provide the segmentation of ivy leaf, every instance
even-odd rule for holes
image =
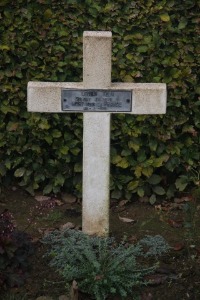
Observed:
[[[140,179],[142,172],[142,167],[139,165],[137,165],[135,169],[134,173],[138,179],[139,177]]]
[[[58,138],[62,136],[60,135],[62,135],[60,131],[56,129],[54,129],[52,133],[52,135],[54,138]]]
[[[148,183],[149,183],[153,185],[155,185],[159,184],[162,179],[161,176],[154,174],[149,178],[148,177],[148,181],[147,179]]]
[[[157,199],[156,200],[156,195],[154,194],[153,193],[149,199],[150,204],[153,205],[155,204]]]
[[[61,151],[59,152],[65,155],[68,154],[69,148],[68,146],[64,146],[64,145],[59,149]]]
[[[43,190],[43,194],[45,194],[43,195],[51,193],[53,188],[51,184],[48,184],[48,186],[47,184]]]
[[[45,136],[44,139],[49,145],[52,144],[52,138],[49,134],[48,136]]]
[[[10,50],[10,47],[8,45],[0,45],[0,50],[8,50],[6,51]]]
[[[127,59],[132,60],[134,59],[134,55],[132,53],[128,53],[126,56]]]
[[[124,82],[133,82],[133,77],[131,75],[127,75],[123,78]]]
[[[165,14],[161,14],[160,17],[160,19],[164,22],[169,22],[170,21],[170,17],[166,12]]]
[[[111,193],[111,197],[114,199],[120,199],[122,195],[122,192],[119,190],[115,190]]]
[[[70,149],[70,152],[76,156],[78,155],[81,150],[82,149],[76,147],[72,149]]]
[[[133,141],[129,141],[128,144],[129,148],[135,150],[133,151],[138,152],[140,148],[140,145],[137,143]]]
[[[128,156],[132,154],[130,153],[132,153],[130,149],[124,149],[123,151],[122,149],[121,155],[124,156]]]
[[[139,181],[137,180],[134,181],[134,180],[130,182],[129,181],[128,187],[127,185],[128,190],[134,190],[138,187],[139,183]]]
[[[188,184],[188,180],[187,176],[181,176],[176,180],[175,184],[176,188],[180,191],[184,191]]]
[[[63,186],[65,179],[65,177],[60,173],[56,175],[55,180],[54,182],[56,186]]]
[[[185,28],[188,22],[187,19],[183,19],[179,22],[178,29],[180,29],[180,30]]]
[[[8,169],[12,168],[11,167],[11,161],[7,159],[5,162],[5,167]]]
[[[112,11],[112,10],[114,6],[114,4],[113,3],[109,3],[105,5],[107,6],[104,7],[104,12],[107,13],[110,11]]]
[[[151,176],[153,172],[153,168],[150,166],[148,167],[146,167],[142,169],[142,174],[146,176],[147,177]]]
[[[26,169],[22,167],[23,168],[19,168],[15,171],[14,176],[17,177],[22,177],[24,174],[26,170]]]
[[[120,168],[126,169],[129,165],[129,164],[125,157],[123,157],[117,164],[117,166],[122,167]]]
[[[49,19],[52,15],[52,13],[51,9],[47,9],[44,13],[44,17],[45,19]]]
[[[47,120],[45,119],[44,119],[40,122],[42,123],[39,123],[38,127],[43,130],[47,130],[51,127],[50,126]]]
[[[137,32],[138,33],[134,33],[133,36],[134,39],[142,40],[143,39],[143,35],[141,33]]]
[[[156,151],[158,143],[156,140],[153,139],[149,141],[149,144],[150,148],[152,151]],[[160,77],[159,80],[160,82]]]
[[[137,48],[137,49],[139,53],[144,53],[148,51],[148,46],[144,45],[142,45]]]
[[[6,170],[5,166],[1,163],[0,164],[0,175],[2,176],[6,175]]]
[[[80,163],[76,163],[74,167],[74,172],[78,172],[76,173],[82,172],[82,164]]]
[[[159,157],[160,158],[155,158],[154,161],[154,165],[153,163],[154,167],[161,167],[163,164],[163,162],[167,162],[170,156],[167,154],[165,154]]]
[[[137,193],[139,197],[144,197],[144,193],[145,193],[144,189],[141,187],[140,186],[137,190]]]
[[[160,195],[164,195],[165,193],[164,187],[163,189],[161,186],[156,186],[152,188],[154,189],[153,190],[155,194]]]
[[[123,158],[121,156],[117,155],[115,155],[112,159],[112,163],[115,164],[116,164]]]

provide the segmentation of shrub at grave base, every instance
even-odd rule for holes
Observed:
[[[27,276],[27,272],[29,267],[28,258],[33,252],[33,248],[31,244],[29,236],[23,232],[17,230],[14,225],[12,216],[9,212],[5,210],[4,212],[0,214],[0,290],[7,289],[5,288],[12,287],[21,286],[24,282]]]
[[[112,77],[114,81],[147,82],[166,82],[168,90],[168,107],[166,116],[114,116],[112,122],[112,152],[111,160],[112,180],[111,189],[113,198],[125,197],[130,198],[132,194],[152,196],[152,204],[159,196],[172,197],[176,191],[185,191],[188,186],[197,184],[190,170],[199,170],[200,153],[198,132],[200,128],[200,110],[198,72],[199,59],[198,6],[197,1],[190,0],[132,1],[121,0],[117,1],[81,1],[77,0],[63,1],[30,1],[21,0],[17,1],[0,1],[0,34],[1,38],[0,49],[1,64],[0,69],[0,184],[8,184],[16,178],[21,186],[31,193],[38,189],[43,189],[44,193],[58,192],[63,189],[81,194],[82,150],[82,116],[73,114],[69,116],[27,113],[26,104],[26,90],[28,81],[81,81],[82,73],[82,35],[84,30],[109,30],[113,32],[113,58]]]
[[[132,293],[133,289],[141,286],[147,283],[144,279],[145,275],[154,272],[155,266],[142,265],[138,261],[139,256],[145,258],[151,256],[156,257],[165,253],[169,250],[169,246],[161,236],[157,236],[153,237],[149,236],[146,237],[135,245],[130,245],[128,248],[121,244],[117,245],[114,239],[110,238],[91,237],[81,232],[73,230],[65,230],[61,231],[56,231],[52,232],[45,237],[43,242],[50,245],[51,249],[48,254],[51,259],[50,265],[55,267],[60,274],[64,277],[68,284],[74,280],[77,282],[79,290],[93,296],[98,300],[106,299],[107,295],[114,294],[120,295],[122,298]]]

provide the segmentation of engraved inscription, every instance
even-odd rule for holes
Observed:
[[[132,95],[131,91],[115,90],[84,90],[66,89],[62,89],[61,97],[62,109],[64,111],[69,111],[82,112],[86,111],[90,112],[94,111],[105,112],[127,112],[131,111],[132,101]]]

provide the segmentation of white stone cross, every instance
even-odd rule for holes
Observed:
[[[85,31],[83,35],[83,82],[28,82],[28,111],[33,112],[60,113],[79,112],[83,112],[83,208],[82,223],[83,231],[89,234],[96,234],[102,236],[107,235],[109,231],[109,187],[110,165],[110,113],[117,113],[142,114],[166,114],[166,84],[160,83],[111,83],[111,73],[112,33],[108,31]],[[117,96],[117,91],[121,91],[121,96]],[[127,104],[130,108],[122,110]]]

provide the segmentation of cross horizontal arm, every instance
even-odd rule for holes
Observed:
[[[134,114],[166,114],[166,99],[167,93],[166,88],[166,84],[162,83],[112,83],[109,88],[105,88],[105,90],[117,90],[132,91],[132,106],[131,111],[125,113]],[[69,113],[69,111],[62,111],[61,94],[62,89],[84,89],[84,86],[82,82],[40,82],[28,82],[28,101],[27,105],[30,112],[63,113]],[[76,112],[75,110],[70,112]]]

